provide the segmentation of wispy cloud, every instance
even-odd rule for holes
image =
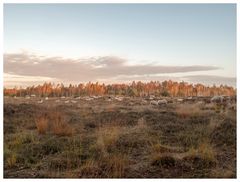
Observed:
[[[209,85],[214,85],[212,84],[218,85],[223,84],[227,84],[231,86],[236,86],[236,78],[234,77],[227,77],[211,75],[191,75],[187,76],[184,76],[183,79],[189,82],[196,83],[201,83]]]
[[[4,73],[4,86],[7,87],[21,86],[23,87],[35,85],[39,84],[43,84],[45,82],[60,82],[60,80],[53,79],[49,77],[33,76],[17,75]]]
[[[116,57],[106,57],[83,59],[68,59],[60,57],[46,57],[34,55],[26,54],[22,54],[4,54],[4,73],[19,75],[44,77],[66,81],[78,82],[95,81],[103,79],[104,80],[119,77],[125,78],[133,76],[146,77],[146,75],[164,74],[177,73],[185,73],[201,71],[205,71],[216,70],[220,67],[212,66],[204,66],[200,65],[186,66],[166,66],[153,64],[139,65],[132,65],[128,64],[128,60]]]

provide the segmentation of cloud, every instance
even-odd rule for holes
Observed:
[[[53,79],[48,77],[33,76],[29,76],[17,75],[4,73],[4,86],[7,87],[21,86],[23,87],[35,85],[42,84],[47,81],[48,82],[60,82],[60,80]]]
[[[46,77],[63,81],[82,82],[90,81],[105,80],[123,76],[130,77],[135,75],[145,77],[145,75],[164,74],[169,73],[167,74],[182,73],[216,70],[220,68],[213,66],[203,66],[199,65],[187,66],[165,66],[152,64],[140,65],[129,65],[127,60],[121,58],[115,57],[106,57],[83,59],[68,59],[60,57],[46,57],[34,55],[23,53],[17,54],[4,54],[4,73],[29,76],[34,77],[36,76],[41,77]]]
[[[200,83],[208,85],[213,85],[213,84],[217,85],[226,84],[230,86],[236,87],[236,78],[234,77],[227,77],[211,75],[191,75],[187,76],[181,77],[185,80],[189,82],[196,83]]]

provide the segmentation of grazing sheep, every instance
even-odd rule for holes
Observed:
[[[87,97],[85,99],[86,101],[90,101],[94,99],[93,98]]]
[[[48,97],[45,97],[45,100],[48,100]]]
[[[63,103],[67,103],[65,104],[69,103],[69,100],[67,100]]]
[[[149,96],[149,100],[154,100],[155,96],[151,95]]]
[[[73,100],[71,100],[71,103],[77,103],[77,101]]]
[[[142,100],[141,104],[144,105],[148,104],[149,103],[145,100]]]
[[[178,102],[183,102],[184,99],[177,99]]]
[[[65,96],[61,96],[61,99],[65,99],[66,97]]]
[[[152,100],[151,102],[150,100],[150,105],[158,105],[158,101],[156,101]]]
[[[192,97],[188,97],[187,100],[192,100],[193,98]]]
[[[224,101],[224,97],[222,96],[215,96],[211,98],[211,102],[216,103],[222,103]]]
[[[163,100],[158,100],[158,105],[166,105],[168,103],[166,99],[161,99]]]
[[[123,99],[123,97],[116,97],[114,98],[118,101],[122,101]]]
[[[42,99],[36,102],[40,104],[44,102],[43,101]]]

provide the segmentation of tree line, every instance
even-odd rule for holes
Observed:
[[[139,97],[148,96],[152,95],[159,96],[182,97],[195,96],[210,96],[219,95],[236,96],[236,89],[232,87],[225,85],[215,86],[217,85],[210,86],[206,86],[202,84],[190,84],[186,82],[174,82],[170,80],[168,81],[162,81],[164,82],[154,81],[144,83],[140,81],[136,82],[134,81],[130,84],[101,84],[97,82],[93,83],[89,82],[85,84],[81,83],[76,85],[70,84],[68,86],[64,86],[64,84],[58,84],[50,83],[45,82],[43,85],[32,86],[24,88],[20,87],[8,88],[4,88],[4,96],[14,96],[23,97],[27,95],[35,95],[41,97],[62,97],[60,96],[70,97],[85,96],[98,95],[102,96],[107,95],[117,95]]]

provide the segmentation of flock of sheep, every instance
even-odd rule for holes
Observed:
[[[151,104],[149,105],[157,106],[166,105],[170,103],[176,103],[193,102],[218,103],[216,104],[230,103],[234,100],[232,97],[228,96],[223,96],[203,97],[197,97],[177,98],[159,98],[152,96],[144,98],[138,98],[139,101],[140,99],[141,104],[146,105]],[[114,101],[121,102],[124,100],[129,100],[130,103],[132,99],[130,97],[116,96],[85,96],[72,98],[63,96],[61,97],[55,98],[51,98],[47,97],[39,99],[34,95],[30,95],[29,97],[28,95],[24,97],[26,98],[24,99],[35,101],[39,104],[43,104],[42,103],[51,101],[51,102],[67,104],[74,104],[78,103],[78,101],[82,100],[87,101],[91,101],[100,99],[103,101],[111,102]]]

